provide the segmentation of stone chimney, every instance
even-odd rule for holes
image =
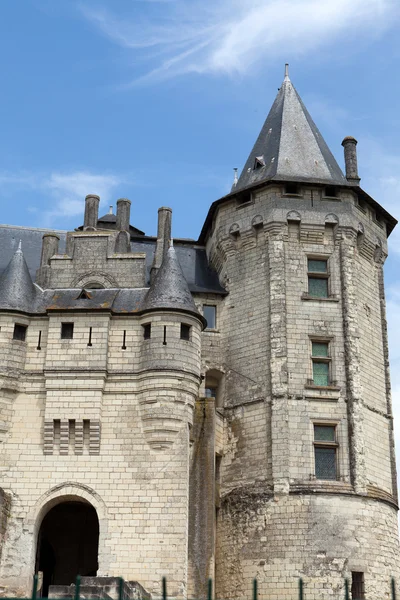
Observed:
[[[96,230],[97,226],[98,216],[100,197],[98,195],[90,194],[85,197],[85,206],[84,223],[83,230]]]
[[[117,230],[122,231],[129,231],[130,227],[130,214],[131,202],[127,198],[122,198],[117,201],[117,219],[116,224]]]
[[[167,254],[171,237],[172,208],[162,207],[158,209],[158,226],[156,248],[153,263],[151,269],[151,282],[153,281],[155,276],[163,261],[164,256]]]
[[[54,233],[48,233],[43,235],[42,240],[42,246],[41,259],[40,266],[36,273],[36,280],[37,284],[44,288],[48,287],[50,280],[50,260],[54,255],[58,254],[59,246],[59,241],[60,239],[58,235]]]
[[[345,167],[346,173],[346,179],[351,183],[359,184],[361,178],[358,176],[357,153],[356,147],[357,145],[357,141],[354,137],[348,136],[343,139],[342,144],[344,148]]]
[[[126,253],[130,252],[130,213],[131,203],[128,199],[122,198],[117,201],[117,214],[116,227],[118,231],[115,247],[115,252],[120,253]]]

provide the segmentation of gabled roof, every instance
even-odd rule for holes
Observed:
[[[176,254],[175,250],[172,245],[168,250],[149,290],[140,308],[140,312],[144,312],[167,309],[185,312],[193,315],[200,319],[205,326],[205,321],[203,317],[199,312],[195,304]]]
[[[35,301],[36,289],[32,281],[26,261],[23,254],[20,242],[16,251],[0,278],[0,309],[13,310],[25,312],[31,312]]]
[[[232,192],[236,192],[268,180],[291,181],[304,181],[329,185],[349,185],[340,168],[290,80],[286,69],[285,78],[254,146],[249,156],[237,183]]]

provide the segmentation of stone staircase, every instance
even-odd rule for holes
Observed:
[[[79,594],[79,598],[87,600],[119,600],[119,589],[120,579],[116,577],[82,577]],[[151,600],[151,595],[137,582],[132,581],[123,583],[122,600]],[[48,596],[53,599],[67,599],[75,597],[75,584],[69,585],[54,585],[50,586]]]

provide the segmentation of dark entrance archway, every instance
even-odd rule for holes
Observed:
[[[68,585],[74,582],[78,574],[85,576],[95,576],[98,568],[98,552],[99,524],[96,511],[91,504],[85,502],[65,501],[55,506],[47,513],[42,522],[39,532],[37,549],[36,572],[41,571],[43,576],[42,596],[47,596],[49,585]]]

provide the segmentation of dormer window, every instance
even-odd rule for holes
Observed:
[[[300,186],[296,183],[286,183],[284,189],[284,194],[289,195],[300,195]]]
[[[84,289],[83,288],[79,294],[76,299],[80,299],[89,300],[91,299],[91,294],[86,290]]]
[[[337,198],[338,196],[338,191],[336,187],[334,186],[326,186],[324,191],[325,197]]]
[[[256,170],[261,168],[265,166],[265,163],[264,156],[262,155],[260,156],[255,157],[254,165],[253,169]]]

